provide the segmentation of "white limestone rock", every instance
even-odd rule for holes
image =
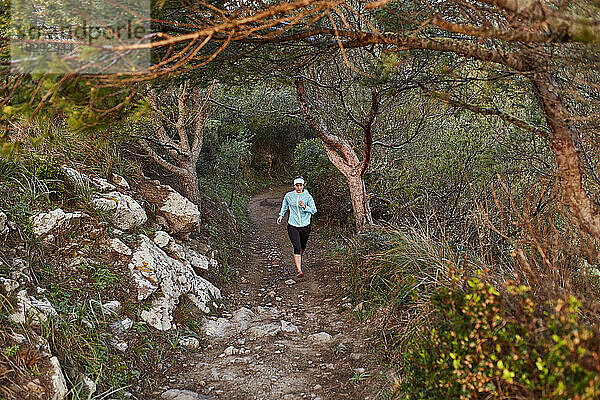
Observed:
[[[116,187],[110,183],[105,179],[97,177],[92,179],[92,181],[97,189],[98,189],[102,192],[108,192],[115,191]]]
[[[254,326],[248,329],[247,332],[248,336],[252,338],[258,338],[268,336],[274,336],[278,334],[281,330],[281,325],[278,323],[263,324],[265,325]]]
[[[7,216],[4,212],[0,211],[0,237],[3,236],[5,236],[9,231],[8,220]]]
[[[128,347],[128,345],[127,343],[122,341],[117,341],[119,342],[114,342],[113,345],[116,349],[122,352],[123,352],[127,351]]]
[[[65,213],[62,209],[58,208],[49,212],[36,215],[33,219],[33,232],[36,237],[40,237],[52,235],[56,236],[72,229],[79,227],[83,214],[79,212],[71,213]]]
[[[151,326],[159,330],[165,331],[176,327],[172,322],[172,317],[171,312],[174,308],[168,298],[164,296],[154,300],[152,307],[148,310],[143,310],[141,313],[141,318]]]
[[[65,378],[60,365],[59,360],[55,357],[51,357],[50,360],[51,367],[50,374],[50,380],[52,387],[53,391],[53,395],[52,400],[61,400],[65,399],[68,391]]]
[[[168,229],[171,233],[180,235],[192,232],[198,228],[201,216],[198,207],[185,197],[181,195],[173,189],[167,186],[169,193],[163,204],[156,213],[166,218]]]
[[[123,189],[127,189],[126,190],[130,189],[130,186],[128,182],[122,176],[115,174],[113,174],[113,180],[114,184]]]
[[[308,336],[308,340],[309,342],[322,345],[326,345],[332,342],[333,339],[331,335],[325,332],[320,332]]]
[[[127,318],[121,321],[116,321],[109,325],[113,333],[117,335],[120,335],[124,333],[129,330],[133,325],[133,321],[129,318]]]
[[[145,177],[141,179],[140,194],[149,202],[157,206],[155,213],[157,221],[168,233],[174,236],[185,236],[198,228],[201,216],[198,207],[188,199],[180,194],[171,187],[167,185],[163,185],[158,181],[149,179]]]
[[[116,314],[120,314],[122,306],[120,302],[116,300],[115,300],[102,304],[102,311],[104,315]]]
[[[245,307],[242,307],[234,312],[231,320],[237,326],[240,331],[244,331],[248,329],[249,323],[256,315],[253,311]]]
[[[28,296],[26,290],[20,290],[17,295],[17,299],[16,312],[9,315],[9,320],[17,323],[24,324],[30,319],[32,325],[37,325],[47,320],[49,315],[58,316],[58,313],[47,299],[43,298],[39,300],[32,296]]]
[[[190,350],[195,350],[199,348],[200,346],[200,341],[196,338],[188,336],[184,336],[179,339],[179,344],[184,347]]]
[[[206,335],[211,338],[220,339],[230,336],[234,332],[234,328],[232,324],[228,319],[224,318],[219,318],[215,320],[211,319],[203,319],[202,327]]]
[[[165,231],[157,231],[153,240],[158,246],[166,252],[169,256],[195,268],[206,270],[217,262],[196,251],[190,246],[186,244],[182,245],[176,242],[178,241],[172,237]]]
[[[169,256],[152,241],[147,237],[141,234],[141,242],[133,254],[129,267],[138,290],[138,300],[142,301],[160,288],[162,295],[154,301],[150,310],[144,310],[141,315],[142,319],[154,327],[161,330],[167,330],[172,328],[172,312],[178,303],[180,296],[185,295],[202,311],[208,313],[210,310],[209,306],[217,299],[221,298],[220,290],[205,279],[197,275],[190,266]]]
[[[116,190],[116,186],[110,183],[105,178],[95,177],[90,179],[87,175],[69,167],[64,166],[61,168],[68,182],[77,187],[85,189],[92,188],[101,192],[110,192]],[[130,187],[125,180],[125,185],[117,184],[117,179],[124,180],[123,178],[117,175],[113,175],[116,185],[127,189]]]
[[[123,255],[127,256],[131,256],[132,254],[132,250],[119,239],[117,238],[113,238],[110,242],[110,247],[116,252]]]
[[[276,319],[281,315],[281,311],[276,307],[269,307],[255,306],[252,308],[256,315],[254,319],[259,320]]]
[[[134,321],[129,318],[125,318],[124,320],[120,321],[121,325],[125,331],[126,331],[132,328]]]
[[[215,266],[216,260],[210,259],[206,256],[196,251],[192,248],[188,246],[183,246],[183,250],[185,255],[185,259],[194,267],[204,270],[208,270],[210,266]]]
[[[172,237],[166,232],[161,230],[162,231],[157,231],[154,238],[154,242],[161,248],[163,249],[169,245],[169,243],[173,241]]]
[[[67,180],[70,183],[74,186],[82,188],[88,187],[95,187],[95,184],[85,175],[75,169],[64,166],[61,169]]]
[[[161,233],[158,238],[159,242],[165,246],[161,247],[169,256],[176,259],[189,265],[185,257],[186,257],[183,247],[173,238],[164,231],[160,231]]]
[[[113,211],[111,216],[113,224],[118,228],[124,230],[129,230],[137,226],[143,225],[147,220],[147,216],[143,208],[132,197],[113,190],[112,192],[100,194],[95,194],[92,199],[92,204],[95,208],[109,211]]]
[[[291,323],[284,320],[282,320],[280,321],[281,325],[281,330],[282,332],[299,334],[300,333],[299,328]]]

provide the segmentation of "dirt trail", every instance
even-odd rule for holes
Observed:
[[[316,231],[311,234],[303,264],[305,275],[304,279],[297,280],[285,224],[277,225],[276,219],[286,187],[278,187],[254,197],[248,206],[252,232],[249,238],[249,250],[245,265],[236,266],[239,272],[223,290],[225,310],[221,318],[209,321],[217,332],[209,341],[212,345],[196,355],[187,368],[187,376],[180,380],[181,389],[188,389],[210,398],[227,399],[375,399],[379,390],[386,385],[384,371],[378,368],[368,349],[369,339],[364,327],[351,320],[348,311],[342,306],[348,301],[339,295],[341,282],[337,265],[326,264]],[[291,285],[289,279],[297,282]]]

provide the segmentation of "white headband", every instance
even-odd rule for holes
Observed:
[[[304,180],[301,178],[297,178],[293,180],[294,185],[295,185],[299,183],[302,184],[304,184]]]

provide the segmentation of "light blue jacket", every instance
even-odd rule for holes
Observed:
[[[303,227],[310,224],[311,216],[318,211],[317,210],[314,200],[305,188],[302,193],[298,193],[294,190],[285,194],[279,215],[284,216],[286,211],[289,209],[290,213],[289,214],[288,223],[293,226],[298,227]],[[305,206],[304,208],[299,205],[300,200],[304,201]]]

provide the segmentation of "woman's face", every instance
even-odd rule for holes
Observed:
[[[294,188],[297,193],[301,193],[303,190],[304,185],[300,183],[294,185]]]

